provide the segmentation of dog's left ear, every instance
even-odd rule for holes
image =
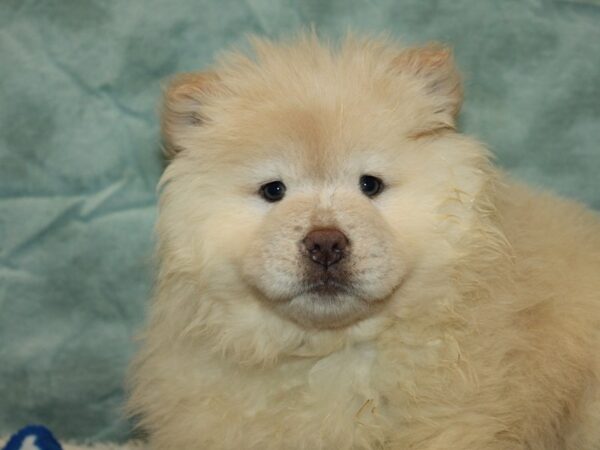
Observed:
[[[432,43],[422,47],[408,48],[395,58],[393,62],[394,70],[400,73],[407,74],[420,81],[422,87],[427,95],[433,99],[436,105],[436,113],[446,113],[453,123],[462,105],[463,95],[461,77],[455,66],[452,50],[444,45],[436,43]]]
[[[172,158],[185,146],[185,139],[191,128],[201,126],[207,119],[203,108],[208,97],[214,89],[215,84],[218,78],[216,74],[209,72],[198,72],[196,73],[185,73],[177,75],[170,80],[164,92],[161,121],[162,134],[167,157]]]

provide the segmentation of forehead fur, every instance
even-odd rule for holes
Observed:
[[[395,44],[384,40],[347,38],[337,47],[323,43],[313,35],[303,35],[298,39],[286,44],[276,43],[260,38],[252,38],[250,42],[253,52],[248,54],[235,51],[227,53],[220,59],[217,70],[225,88],[236,95],[241,95],[260,100],[265,93],[274,94],[286,94],[292,97],[308,100],[322,99],[333,94],[341,95],[352,92],[356,94],[366,89],[372,94],[385,89],[393,79],[392,63],[401,51]]]
[[[460,102],[460,85],[448,50],[438,46],[403,48],[390,40],[348,37],[336,47],[323,43],[313,34],[306,34],[293,41],[283,44],[257,38],[250,39],[252,52],[230,51],[221,57],[211,72],[189,76],[167,92],[164,118],[166,139],[182,150],[201,146],[219,151],[284,147],[291,142],[301,145],[317,159],[328,158],[342,149],[413,135],[444,127],[451,127]]]

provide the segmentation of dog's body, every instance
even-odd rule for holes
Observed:
[[[460,85],[448,52],[438,47],[405,50],[386,42],[350,39],[335,53],[308,36],[287,47],[256,42],[256,60],[232,53],[214,73],[182,76],[168,90],[163,123],[167,145],[174,159],[165,172],[158,229],[160,270],[148,331],[132,374],[131,410],[140,416],[154,449],[337,449],[470,449],[591,450],[600,448],[600,360],[598,342],[600,327],[600,219],[579,205],[522,187],[492,167],[482,145],[452,130],[460,102]]]

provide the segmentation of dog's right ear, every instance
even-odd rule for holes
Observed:
[[[208,119],[203,115],[202,107],[208,95],[217,81],[217,75],[211,72],[198,72],[196,73],[185,73],[177,75],[170,80],[165,90],[161,118],[161,126],[165,152],[168,158],[173,158],[184,146],[185,138],[191,127],[200,127]]]
[[[415,47],[406,49],[398,55],[393,62],[394,70],[398,73],[405,73],[415,77],[421,85],[424,93],[436,103],[437,113],[446,116],[445,120],[449,126],[453,126],[462,104],[463,97],[461,77],[455,65],[451,49],[438,43],[431,43],[422,47]]]

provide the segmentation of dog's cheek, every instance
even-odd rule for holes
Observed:
[[[351,242],[349,264],[349,274],[353,279],[355,286],[360,292],[361,297],[373,299],[380,299],[386,297],[398,283],[406,271],[408,253],[403,249],[402,241],[397,238],[397,233],[391,228],[390,224],[377,203],[353,192],[340,193],[336,197],[334,214],[335,220],[346,234]]]
[[[370,217],[365,217],[356,220],[362,222],[362,226],[356,226],[353,234],[354,238],[354,244],[352,260],[352,274],[356,279],[360,288],[368,298],[381,299],[387,297],[400,282],[407,271],[410,260],[409,254],[386,222],[380,217]]]
[[[223,197],[218,204],[213,204],[201,220],[187,225],[190,230],[188,245],[192,247],[196,267],[204,281],[214,289],[231,289],[235,286],[241,285],[240,262],[244,260],[245,255],[252,254],[249,250],[256,241],[260,230],[261,218],[258,214],[242,202],[238,201],[234,198],[230,199]]]
[[[302,263],[299,245],[308,228],[309,220],[306,205],[290,203],[274,209],[263,218],[251,244],[247,248],[245,254],[241,257],[243,275],[249,283],[260,290],[269,300],[278,301],[286,300],[297,291],[299,283],[302,277]]]

